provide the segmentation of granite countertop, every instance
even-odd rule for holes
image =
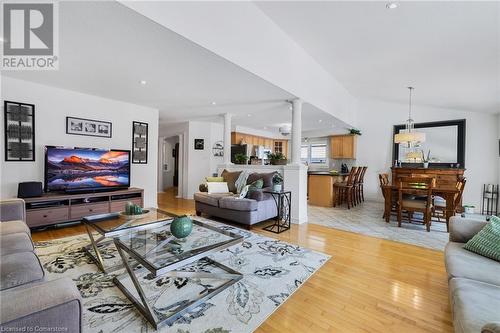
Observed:
[[[346,176],[350,173],[341,173],[333,174],[328,171],[308,171],[308,175],[314,175],[331,176]]]

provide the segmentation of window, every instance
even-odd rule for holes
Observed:
[[[310,164],[327,164],[327,158],[328,160],[327,151],[327,146],[326,142],[317,142],[313,143],[307,144],[302,144],[301,149],[301,160]]]
[[[324,164],[326,163],[327,155],[327,148],[326,144],[311,144],[310,153],[310,163],[315,164]]]

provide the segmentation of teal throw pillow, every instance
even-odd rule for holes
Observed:
[[[500,262],[500,218],[492,215],[490,222],[480,231],[471,239],[465,244],[464,249],[465,249],[480,255]]]

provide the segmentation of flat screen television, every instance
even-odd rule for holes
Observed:
[[[130,151],[124,150],[109,150],[78,148],[70,148],[47,146],[45,149],[45,191],[49,192],[56,191],[76,192],[113,190],[118,189],[130,187]]]

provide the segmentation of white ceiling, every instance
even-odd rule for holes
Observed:
[[[60,66],[58,71],[2,72],[8,76],[104,97],[156,108],[160,110],[160,124],[169,124],[194,119],[222,119],[214,116],[227,112],[234,113],[234,124],[257,128],[267,126],[269,131],[277,131],[282,122],[290,122],[291,113],[285,100],[295,97],[248,72],[116,2],[60,2]],[[306,104],[304,111],[304,131],[327,126],[334,122],[339,126],[346,126],[329,115]],[[325,124],[318,123],[318,119],[326,119]],[[147,80],[147,85],[141,85],[140,80]]]
[[[414,103],[456,109],[497,113],[500,109],[500,2],[463,1],[399,1],[399,8],[392,10],[387,9],[383,1],[362,2],[358,1],[281,1],[271,2],[265,1],[255,3],[292,38],[297,42],[356,97],[381,99],[396,102],[407,102],[407,85],[416,86],[414,97]]]

